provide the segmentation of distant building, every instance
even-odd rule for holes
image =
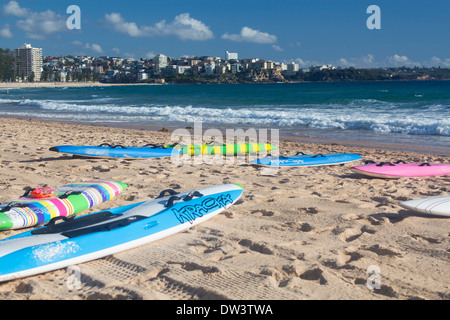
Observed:
[[[238,60],[238,53],[231,53],[227,51],[226,50],[225,56],[225,60]]]
[[[238,63],[234,63],[232,64],[231,65],[231,69],[230,69],[232,73],[237,73],[241,71],[241,65]]]
[[[148,79],[148,74],[144,72],[139,72],[137,76],[137,80],[139,81],[143,81],[147,79]]]
[[[166,56],[162,54],[158,54],[153,58],[154,64],[154,70],[155,74],[160,74],[164,68],[165,69],[168,65],[168,61],[167,56]]]
[[[215,68],[216,66],[214,62],[212,62],[205,65],[205,74],[208,75],[213,75],[215,72]]]
[[[291,76],[293,76],[297,74],[299,70],[299,65],[293,62],[289,64],[287,64],[286,73],[286,75]]]
[[[337,68],[332,65],[328,64],[329,65],[323,65],[319,67],[320,72],[321,71],[324,70],[334,70]]]
[[[177,74],[183,74],[189,72],[191,70],[191,66],[189,66],[177,65],[176,68]]]
[[[20,48],[15,49],[15,54],[17,75],[24,78],[23,80],[28,78],[32,75],[34,75],[34,81],[40,81],[42,70],[42,63],[43,65],[42,56],[42,48],[32,48],[30,44],[25,44]]]

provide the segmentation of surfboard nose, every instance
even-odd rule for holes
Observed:
[[[122,190],[122,191],[126,189],[128,186],[127,184],[119,181],[114,181],[115,183],[119,185],[119,186]]]
[[[13,226],[13,224],[9,216],[5,215],[4,213],[0,213],[0,231],[3,230],[8,230],[12,228]]]

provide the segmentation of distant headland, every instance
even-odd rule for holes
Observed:
[[[362,68],[348,67],[344,68],[331,65],[322,65],[303,68],[294,62],[288,63],[282,63],[255,58],[247,59],[238,59],[237,53],[226,52],[225,59],[218,57],[208,56],[173,58],[160,54],[150,58],[132,59],[104,56],[99,57],[85,56],[63,56],[57,57],[41,56],[41,49],[33,48],[28,43],[13,51],[9,49],[0,49],[0,82],[5,83],[0,87],[28,86],[56,86],[114,84],[203,84],[226,83],[267,83],[300,82],[386,81],[406,80],[450,80],[450,68],[433,67],[429,68],[421,67],[408,67]],[[30,54],[37,55],[33,66],[25,66],[26,62],[21,55]],[[28,75],[27,70],[33,70]]]

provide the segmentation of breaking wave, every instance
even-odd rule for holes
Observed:
[[[327,129],[366,130],[382,133],[400,133],[414,135],[431,135],[450,136],[450,106],[445,104],[438,104],[420,105],[409,103],[395,103],[380,101],[372,99],[355,99],[345,103],[325,104],[281,105],[249,105],[226,107],[210,106],[176,105],[172,106],[154,104],[132,105],[126,105],[120,99],[96,98],[88,101],[81,100],[0,100],[0,103],[11,103],[20,105],[22,114],[37,116],[68,118],[72,117],[78,120],[101,121],[150,121],[191,122],[200,121],[213,124],[241,124],[259,126],[292,127]]]

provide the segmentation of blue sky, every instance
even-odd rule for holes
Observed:
[[[295,61],[303,67],[322,64],[331,64],[344,67],[425,66],[450,67],[450,0],[291,0],[208,0],[133,0],[125,1],[47,0],[43,1],[29,0],[0,0],[0,48],[15,48],[27,43],[43,48],[43,54],[52,56],[67,55],[117,56],[138,59],[153,56],[160,53],[176,58],[184,56],[202,56],[206,55],[224,57],[226,50],[239,53],[239,58],[257,58],[283,62]],[[65,22],[71,15],[65,12],[70,5],[77,5],[81,11],[81,30],[69,30]],[[365,23],[371,15],[365,12],[371,4],[380,7],[381,29],[369,29]]]

